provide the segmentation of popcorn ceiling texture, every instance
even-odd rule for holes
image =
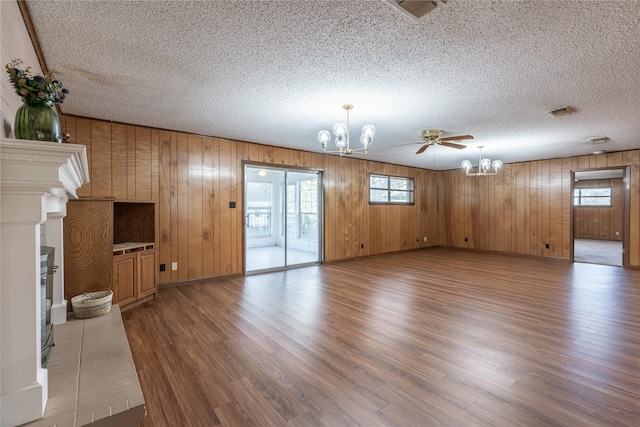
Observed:
[[[374,123],[378,131],[367,158],[418,167],[444,169],[458,168],[462,159],[477,160],[477,145],[484,145],[483,155],[509,162],[592,153],[596,148],[613,151],[640,148],[640,1],[449,0],[415,22],[383,0],[357,1],[27,1],[48,66],[61,72],[64,85],[72,91],[62,107],[64,113],[319,152],[317,132],[345,119],[343,103],[355,105],[350,114],[353,145],[357,145],[362,124]],[[416,156],[419,145],[388,147],[413,142],[424,128],[441,128],[446,136],[471,133],[477,139],[465,142],[466,151],[439,147]],[[546,111],[570,105],[578,112],[558,119]],[[611,140],[594,148],[587,140],[604,135]]]

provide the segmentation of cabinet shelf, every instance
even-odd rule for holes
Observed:
[[[132,252],[143,251],[151,249],[154,249],[156,243],[152,242],[127,242],[123,243],[113,244],[113,255],[121,255]]]

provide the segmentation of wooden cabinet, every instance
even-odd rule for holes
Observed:
[[[124,306],[137,300],[136,279],[137,272],[136,265],[136,254],[125,254],[123,255],[118,255],[113,257],[113,289],[114,293],[113,298],[113,302],[119,304],[120,306]]]
[[[70,202],[67,209],[67,216],[64,220],[64,244],[65,298],[68,302],[74,296],[87,292],[112,289],[114,293],[113,303],[123,307],[145,298],[155,296],[157,292],[157,268],[155,251],[157,215],[156,202],[120,201],[110,198],[104,199],[81,199]]]
[[[156,257],[155,250],[148,250],[137,254],[137,260],[138,282],[137,284],[138,298],[142,298],[157,293],[156,263]]]
[[[126,242],[113,245],[113,277],[114,301],[123,306],[153,295],[157,292],[156,259],[154,245],[152,242]]]

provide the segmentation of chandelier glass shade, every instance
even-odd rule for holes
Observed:
[[[480,151],[477,171],[473,172],[473,168],[472,163],[468,160],[464,160],[461,165],[465,171],[467,176],[485,176],[496,175],[500,169],[503,165],[502,161],[498,160],[491,161],[489,158],[482,159],[482,149],[485,146],[479,146],[477,147]]]
[[[376,131],[375,126],[371,124],[363,125],[360,140],[362,147],[356,148],[350,148],[350,141],[349,118],[349,111],[354,108],[352,104],[346,104],[342,107],[347,113],[347,119],[346,123],[336,123],[333,128],[334,140],[337,150],[328,149],[327,146],[332,137],[330,132],[326,130],[321,130],[318,134],[318,139],[322,145],[323,150],[328,153],[337,153],[341,156],[355,154],[353,153],[366,154],[372,142]]]

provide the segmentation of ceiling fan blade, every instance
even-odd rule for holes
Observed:
[[[402,144],[390,146],[388,148],[404,146],[410,145],[423,144],[424,144],[424,141],[420,141],[422,142],[415,142]]]
[[[466,147],[466,146],[459,144],[448,142],[442,142],[441,140],[440,145],[452,148],[459,149],[465,149]]]
[[[416,154],[420,154],[424,152],[425,150],[429,148],[430,145],[428,144],[426,144],[420,148],[416,153]]]
[[[466,140],[473,139],[475,138],[471,135],[458,135],[460,136],[456,136],[440,138],[440,141],[447,141]]]

